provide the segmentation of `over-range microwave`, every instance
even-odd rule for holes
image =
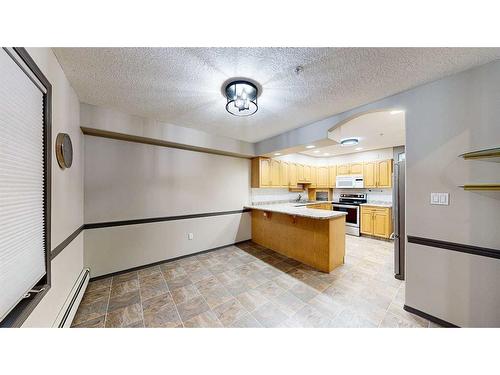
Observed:
[[[340,175],[336,177],[336,188],[364,188],[364,184],[363,177],[362,175]]]

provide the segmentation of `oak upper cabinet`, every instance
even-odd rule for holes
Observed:
[[[304,169],[304,165],[300,164],[297,164],[297,177],[298,183],[302,183],[307,181],[305,181]]]
[[[381,207],[369,206],[361,205],[361,220],[360,231],[361,233],[384,238],[389,238],[392,233],[392,212],[391,208]]]
[[[377,176],[376,172],[377,168],[377,162],[365,162],[363,166],[363,170],[364,186],[366,188],[373,188],[377,186],[376,176]]]
[[[272,187],[280,187],[281,183],[280,173],[281,171],[281,164],[279,160],[271,159],[270,168],[271,181],[270,182]]]
[[[317,186],[317,178],[318,168],[313,166],[310,166],[310,183],[309,188],[316,188]]]
[[[328,167],[329,189],[330,188],[336,188],[336,184],[337,166],[335,165]]]
[[[377,163],[377,187],[384,188],[390,188],[392,185],[392,159],[387,160],[379,161]]]
[[[352,163],[349,165],[350,171],[349,169],[349,174],[363,175],[363,163]]]
[[[350,174],[350,165],[348,164],[342,164],[337,166],[337,175],[346,175]]]
[[[285,162],[281,162],[280,165],[280,186],[283,187],[289,187],[289,163]]]
[[[293,163],[289,163],[288,165],[289,183],[289,187],[293,188],[297,187],[298,180],[297,179],[297,164]]]
[[[328,188],[329,186],[329,167],[325,166],[323,166],[317,168],[317,175],[316,186],[319,188]]]
[[[251,188],[271,187],[271,159],[267,158],[258,157],[252,159],[251,165],[252,169],[251,174]]]
[[[308,165],[304,165],[304,181],[307,182],[311,182],[311,166]]]

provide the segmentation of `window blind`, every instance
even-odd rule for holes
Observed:
[[[4,49],[0,49],[0,319],[1,321],[26,293],[36,285],[46,273],[44,241],[44,189],[43,94],[40,90]]]

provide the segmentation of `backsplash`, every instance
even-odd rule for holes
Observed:
[[[286,202],[298,199],[299,193],[297,192],[291,192],[286,188],[281,189],[279,188],[251,188],[251,203],[278,202]],[[300,193],[303,199],[307,199],[307,193],[308,192],[304,191]]]

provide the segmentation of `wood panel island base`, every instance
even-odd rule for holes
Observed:
[[[291,213],[286,213],[270,211],[252,206],[252,228],[252,241],[276,252],[310,266],[320,271],[329,273],[335,268],[344,263],[345,247],[345,215],[340,214],[332,217],[312,217],[295,215]],[[304,208],[301,210],[314,211],[324,211],[315,209]]]

